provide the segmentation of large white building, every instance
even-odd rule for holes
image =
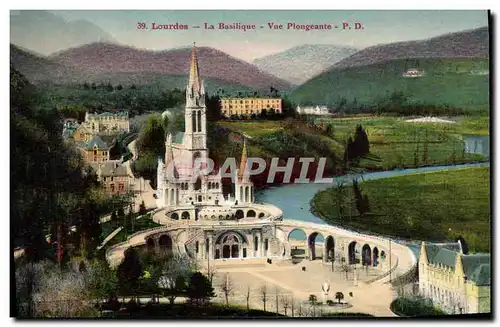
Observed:
[[[318,106],[302,106],[304,107],[297,106],[296,110],[298,114],[317,115],[329,115],[331,114],[329,109],[325,106],[320,106],[316,105]]]
[[[159,234],[146,240],[148,248],[156,246],[169,248],[179,245],[181,251],[187,251],[190,255],[199,259],[258,258],[282,254],[283,246],[277,239],[272,227],[273,221],[282,219],[282,211],[271,204],[254,204],[254,195],[253,184],[245,173],[247,161],[246,146],[244,142],[239,169],[236,169],[234,181],[234,193],[224,196],[220,171],[210,173],[200,172],[195,166],[197,162],[205,162],[209,155],[207,144],[207,126],[204,85],[200,78],[196,50],[193,46],[190,63],[189,78],[186,93],[185,120],[185,130],[182,143],[174,143],[172,135],[167,134],[165,158],[158,161],[157,178],[157,207],[162,210],[158,222],[165,225],[193,226],[187,234]],[[239,222],[250,224],[252,228],[241,228],[229,227],[230,224]],[[226,221],[229,225],[227,229],[221,228]],[[214,230],[214,225],[218,225],[218,229]]]

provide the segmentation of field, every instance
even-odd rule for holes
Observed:
[[[333,188],[317,193],[311,202],[312,212],[326,221],[360,230],[410,239],[436,241],[454,240],[458,236],[464,237],[471,251],[478,252],[490,252],[491,230],[490,220],[491,216],[490,207],[490,167],[475,167],[450,171],[438,172],[397,177],[369,181],[360,183],[361,194],[368,196],[370,207],[370,213],[363,216],[359,215],[356,209],[352,186],[347,186],[342,194],[342,203],[345,213],[342,219],[339,214],[338,205],[339,191]]]
[[[405,99],[405,104],[412,105],[447,107],[463,109],[470,112],[487,112],[489,108],[489,75],[476,75],[474,71],[489,71],[488,59],[426,59],[414,60],[395,60],[366,66],[335,70],[323,73],[303,84],[291,92],[290,99],[298,104],[309,103],[323,103],[329,106],[338,107],[340,98],[343,97],[347,102],[347,107],[356,105],[375,106],[384,104],[394,92],[401,93]],[[401,75],[409,68],[415,68],[425,71],[425,76],[417,78],[406,78]]]
[[[463,135],[489,135],[489,117],[458,117],[455,124],[418,124],[405,122],[405,118],[385,116],[358,116],[347,118],[319,118],[314,121],[315,128],[307,127],[305,123],[299,122],[290,123],[271,121],[221,121],[216,124],[234,132],[241,133],[251,137],[249,144],[249,156],[270,156],[274,154],[285,154],[291,151],[299,151],[292,146],[302,149],[314,148],[313,156],[327,156],[331,152],[338,158],[343,158],[344,142],[353,135],[357,124],[361,124],[367,133],[370,144],[370,156],[366,159],[362,159],[359,166],[363,170],[383,170],[430,165],[447,164],[477,161],[486,159],[481,155],[464,153]],[[277,141],[286,142],[276,137],[279,132],[286,133],[293,133],[303,135],[299,141],[288,144],[276,145]],[[329,136],[326,132],[327,125],[332,123],[333,131]],[[239,156],[240,146],[232,154]],[[324,151],[326,146],[330,151]]]

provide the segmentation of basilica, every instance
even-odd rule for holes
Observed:
[[[163,235],[153,236],[145,243],[149,246],[174,248],[175,251],[185,252],[192,257],[199,259],[217,259],[266,257],[282,254],[284,247],[273,234],[273,222],[282,219],[282,210],[270,204],[258,204],[254,202],[254,190],[253,183],[245,172],[247,161],[247,150],[244,142],[241,158],[233,182],[234,193],[225,195],[222,189],[222,180],[220,171],[206,172],[196,168],[195,163],[200,161],[203,167],[209,157],[209,151],[207,147],[207,127],[204,82],[200,79],[196,47],[193,47],[190,60],[189,77],[186,91],[185,128],[182,143],[174,143],[172,135],[167,134],[165,157],[158,160],[157,177],[157,206],[160,211],[154,216],[157,222],[164,225],[179,225],[178,231]],[[190,226],[187,229],[181,226]]]

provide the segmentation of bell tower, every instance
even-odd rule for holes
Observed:
[[[193,162],[197,158],[207,159],[208,155],[207,143],[206,118],[205,92],[203,83],[200,79],[197,55],[195,43],[192,49],[190,61],[189,78],[186,93],[185,122],[184,149],[190,153],[190,158]]]

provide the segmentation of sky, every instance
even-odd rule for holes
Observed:
[[[93,23],[112,35],[119,43],[147,49],[159,50],[190,45],[193,41],[200,46],[209,46],[217,48],[241,59],[250,60],[303,44],[334,44],[362,48],[378,44],[427,38],[447,33],[476,28],[488,25],[487,11],[325,11],[242,11],[222,11],[218,10],[206,11],[102,11],[50,11],[68,21],[83,19]],[[301,24],[324,24],[341,25],[344,21],[353,24],[358,21],[364,26],[363,30],[302,31],[284,30],[270,30],[267,23],[281,24],[294,23]],[[234,23],[262,25],[265,27],[250,31],[240,31],[192,29],[193,24],[202,26],[206,23],[215,25],[221,22],[228,24]],[[151,30],[151,23],[162,24],[186,24],[190,27],[187,31],[164,30]],[[136,29],[139,22],[147,24],[148,30]]]

